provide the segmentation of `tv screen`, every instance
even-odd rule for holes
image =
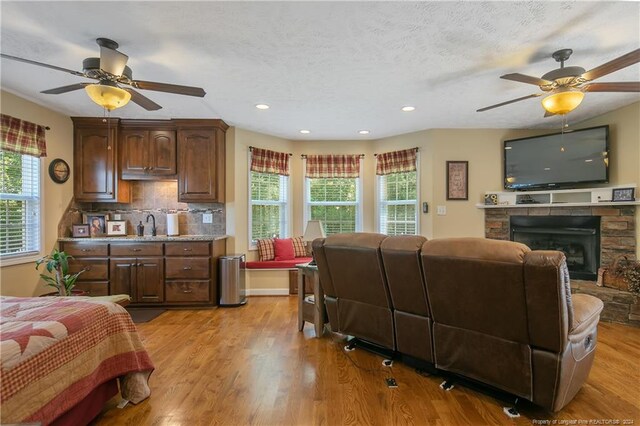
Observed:
[[[504,141],[504,189],[520,190],[569,187],[589,183],[608,183],[608,165],[609,159],[608,126],[600,126],[591,128],[533,137]]]

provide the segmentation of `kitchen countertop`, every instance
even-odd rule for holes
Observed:
[[[146,236],[126,235],[128,236],[110,236],[87,238],[79,238],[67,237],[59,238],[58,241],[65,242],[127,242],[131,241],[152,242],[161,242],[174,241],[178,242],[185,241],[213,241],[225,239],[229,236],[225,235],[188,235],[170,236],[166,235]]]

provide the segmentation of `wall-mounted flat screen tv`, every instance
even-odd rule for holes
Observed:
[[[596,127],[540,136],[509,140],[504,141],[504,188],[514,190],[548,189],[578,187],[588,183],[607,183],[609,176],[608,170],[609,164],[609,126]]]

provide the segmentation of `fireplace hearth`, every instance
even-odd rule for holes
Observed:
[[[510,239],[527,245],[533,250],[556,250],[564,252],[571,277],[576,279],[595,280],[597,276],[597,271],[600,261],[600,217],[594,216],[559,216],[549,217],[527,216],[510,216]]]

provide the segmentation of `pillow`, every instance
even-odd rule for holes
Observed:
[[[257,239],[257,244],[259,255],[259,261],[267,261],[274,260],[275,255],[274,246],[274,239]]]
[[[275,239],[273,245],[274,243],[275,259],[276,261],[289,260],[293,260],[295,257],[294,248],[293,244],[292,239]]]
[[[292,239],[294,249],[294,253],[295,257],[307,257],[307,252],[305,244],[301,237],[296,237]]]

